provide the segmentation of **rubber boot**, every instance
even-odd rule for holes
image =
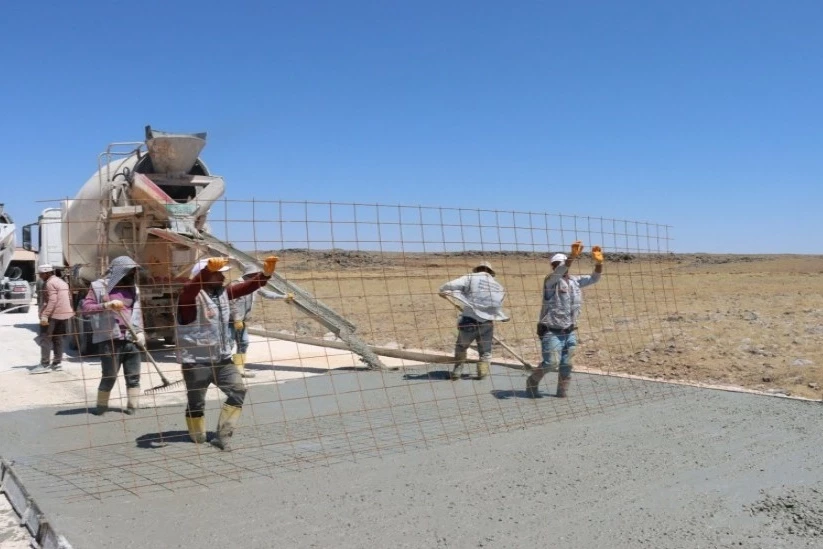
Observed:
[[[466,357],[466,353],[455,353],[455,364],[453,369],[450,374],[450,379],[453,381],[461,379],[464,363]]]
[[[566,398],[570,384],[571,380],[571,376],[563,376],[559,374],[558,377],[558,382],[556,396],[560,398]]]
[[[131,415],[135,414],[137,409],[139,408],[140,398],[140,387],[136,388],[127,388],[127,407],[124,413]]]
[[[541,370],[539,370],[534,372],[527,378],[526,383],[526,393],[529,398],[542,398],[539,388],[539,384],[544,374]]]
[[[477,364],[477,379],[482,380],[489,376],[490,368],[490,363],[487,361],[478,361]]]
[[[98,389],[96,407],[93,413],[99,416],[103,414],[108,411],[108,404],[110,395],[110,391],[99,391]]]
[[[192,441],[198,444],[206,443],[207,437],[205,422],[205,417],[190,417],[186,416],[186,422],[190,437]]]
[[[236,367],[242,378],[252,378],[256,375],[252,372],[247,372],[245,369],[245,361],[246,353],[238,353],[233,355],[232,356],[232,361]]]
[[[211,440],[211,444],[224,451],[231,451],[230,440],[241,415],[242,408],[225,404],[222,407],[218,422],[216,436]]]

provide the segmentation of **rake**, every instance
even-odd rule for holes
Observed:
[[[535,369],[533,365],[528,362],[520,355],[504,342],[494,335],[492,337],[494,341],[500,345],[505,349],[515,358],[525,366],[529,370]],[[456,300],[463,301],[454,295],[450,296],[442,295],[443,298],[457,309],[463,311],[463,306],[448,298],[451,297]]]
[[[144,395],[149,395],[161,392],[166,392],[179,387],[183,385],[184,381],[183,379],[173,382],[169,381],[162,372],[156,362],[146,348],[137,341],[138,337],[131,324],[120,309],[117,312],[131,334],[134,341],[138,347],[148,359],[154,367],[162,382],[161,385],[144,390]]]

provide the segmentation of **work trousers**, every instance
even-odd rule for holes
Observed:
[[[245,324],[241,330],[236,330],[233,323],[229,323],[229,328],[233,341],[235,341],[237,346],[236,352],[239,354],[244,354],[247,352],[249,345],[249,335]]]
[[[472,342],[476,341],[481,361],[487,362],[491,360],[494,325],[494,321],[480,321],[471,317],[461,316],[458,321],[458,334],[455,346],[455,357],[465,357],[466,352]]]
[[[68,320],[64,319],[49,319],[49,326],[40,326],[40,335],[39,342],[41,349],[41,357],[40,364],[43,366],[49,366],[52,353],[53,355],[52,365],[57,365],[61,363],[63,354],[63,343],[64,337],[67,331]]]
[[[118,372],[123,368],[127,388],[140,388],[140,376],[141,360],[140,351],[134,342],[124,340],[109,340],[98,344],[101,355],[102,376],[99,386],[99,391],[110,392],[116,383]]]
[[[187,397],[188,403],[186,411],[186,417],[203,417],[205,408],[207,389],[213,382],[227,397],[225,404],[236,407],[242,407],[246,392],[243,381],[235,365],[229,360],[225,360],[217,364],[182,364],[182,371],[187,391]]]

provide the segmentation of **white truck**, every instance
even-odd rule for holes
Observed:
[[[31,257],[20,250],[15,250],[16,238],[16,226],[12,218],[4,209],[4,205],[0,203],[0,274],[0,312],[28,312],[32,298],[32,286],[36,279],[34,264]]]

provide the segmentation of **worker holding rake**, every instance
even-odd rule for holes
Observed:
[[[594,271],[591,275],[581,276],[570,276],[568,272],[574,260],[582,254],[583,244],[580,240],[572,243],[570,256],[560,253],[554,255],[551,259],[552,272],[545,277],[543,288],[543,301],[537,329],[538,335],[541,339],[542,359],[540,366],[527,378],[526,389],[527,395],[532,398],[540,398],[539,383],[548,371],[558,371],[557,397],[566,398],[571,379],[572,361],[577,344],[577,323],[583,304],[582,288],[597,283],[600,279],[603,268],[603,254],[600,246],[593,246],[591,255],[595,263]]]
[[[227,398],[221,409],[215,436],[210,443],[224,451],[230,451],[229,441],[240,418],[246,391],[241,375],[232,361],[233,339],[229,327],[230,301],[251,294],[265,285],[273,274],[278,260],[277,256],[269,256],[263,262],[263,270],[241,282],[236,282],[224,287],[225,271],[229,270],[228,258],[214,257],[200,260],[192,269],[191,278],[184,286],[178,299],[177,322],[178,359],[182,365],[182,371],[187,391],[186,421],[190,436],[195,443],[205,443],[207,439],[204,413],[207,389],[213,383],[226,394]]]
[[[453,381],[460,378],[467,351],[472,342],[476,341],[480,357],[477,363],[477,379],[481,380],[489,375],[495,320],[507,321],[508,317],[502,312],[502,303],[505,297],[505,289],[495,278],[495,272],[489,262],[482,262],[475,267],[471,273],[446,283],[439,290],[439,296],[453,298],[464,306],[458,321],[458,333],[455,345],[455,365],[450,377]]]
[[[132,414],[139,408],[140,390],[140,370],[141,366],[140,349],[145,347],[142,309],[136,275],[141,267],[129,256],[119,256],[112,260],[104,277],[93,282],[81,306],[82,312],[90,318],[92,330],[92,342],[98,345],[101,355],[102,374],[98,389],[95,415],[101,415],[107,412],[110,394],[116,383],[118,372],[123,369],[127,391],[127,406],[123,413]]]

